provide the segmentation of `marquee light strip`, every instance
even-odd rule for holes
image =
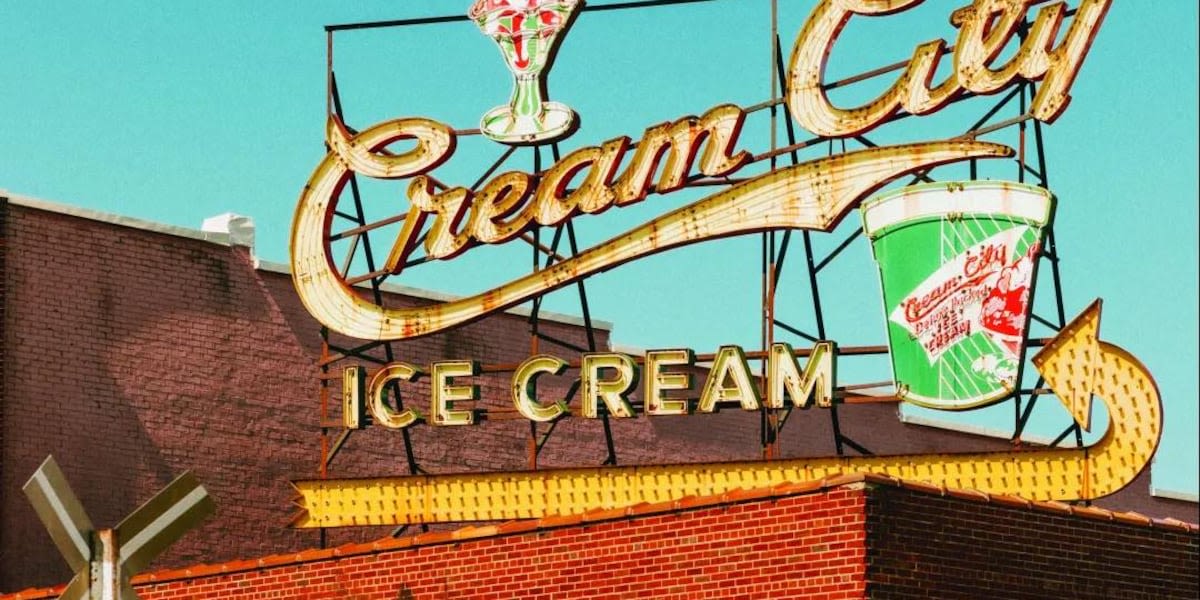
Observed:
[[[301,511],[292,521],[294,527],[331,527],[522,519],[626,507],[645,502],[662,502],[819,479],[841,473],[872,472],[954,488],[975,489],[989,493],[1014,495],[1034,501],[1093,499],[1112,494],[1130,483],[1148,463],[1157,447],[1162,427],[1162,410],[1158,388],[1147,369],[1125,350],[1099,340],[1100,303],[1096,302],[1079,316],[1033,358],[1036,366],[1082,427],[1088,426],[1091,394],[1097,394],[1107,406],[1110,417],[1109,429],[1097,444],[1084,448],[957,454],[813,458],[792,460],[593,468],[344,480],[311,480],[294,482]]]
[[[657,218],[568,259],[485,292],[462,299],[422,307],[394,308],[379,306],[360,297],[338,275],[324,242],[332,213],[331,204],[348,179],[355,159],[343,159],[336,145],[314,172],[299,202],[293,224],[292,261],[294,283],[305,306],[316,319],[332,329],[355,338],[377,340],[404,339],[442,331],[516,305],[622,263],[681,246],[722,237],[788,228],[819,231],[830,231],[862,199],[896,177],[944,164],[972,159],[1011,156],[1012,150],[1004,145],[974,141],[939,141],[867,149],[818,159],[773,171],[740,183]],[[362,132],[346,143],[346,154],[355,158],[365,149],[379,148],[409,136],[400,125],[385,123]],[[429,136],[431,146],[444,143],[440,137]]]

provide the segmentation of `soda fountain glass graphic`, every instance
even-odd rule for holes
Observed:
[[[508,104],[493,108],[482,116],[480,128],[484,135],[499,142],[515,144],[549,141],[569,133],[575,124],[575,113],[564,104],[546,100],[542,75],[550,65],[560,33],[564,31],[582,0],[477,0],[467,13],[482,31],[496,42],[507,65],[514,77],[513,94]]]
[[[888,192],[864,202],[861,210],[866,233],[880,272],[891,362],[899,399],[927,407],[949,410],[969,409],[1006,399],[1017,385],[1044,229],[1050,224],[1055,199],[1047,190],[1018,183],[995,181],[967,181],[913,186]]]

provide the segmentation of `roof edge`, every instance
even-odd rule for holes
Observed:
[[[384,292],[440,302],[449,302],[461,299],[463,296],[448,293],[389,283],[384,283],[379,288]],[[538,310],[538,317],[545,320],[582,327],[586,326],[586,321],[582,317],[544,310]],[[260,270],[291,276],[290,265],[273,261],[258,260],[256,267]],[[594,328],[609,332],[613,330],[614,324],[609,321],[598,319],[592,319],[591,323]],[[523,317],[529,317],[532,313],[530,309],[523,307],[513,307],[502,312]],[[368,288],[369,284],[365,282],[359,282],[355,287]]]
[[[481,539],[555,530],[563,528],[702,509],[762,500],[832,491],[838,488],[861,492],[875,476],[869,474],[831,475],[816,481],[781,484],[773,487],[736,490],[717,495],[699,497],[691,496],[659,503],[643,503],[627,507],[611,509],[594,509],[583,513],[510,521],[496,525],[468,526],[450,531],[424,533],[401,538],[384,538],[373,542],[353,543],[326,549],[313,549],[252,559],[161,571],[133,577],[133,585],[159,584],[201,577],[238,573],[267,568],[273,568],[337,558],[366,555],[422,547],[458,543]],[[30,599],[42,596],[21,596]]]
[[[1200,503],[1200,495],[1194,492],[1187,492],[1162,488],[1158,488],[1152,485],[1150,489],[1150,495],[1154,497],[1192,503]]]
[[[18,206],[156,233],[212,243],[227,247],[234,245],[228,233],[209,232],[185,227],[172,225],[45,200],[13,193],[0,189],[0,197]],[[380,287],[385,292],[440,302],[458,300],[461,296],[430,290],[394,284],[385,284]],[[570,325],[584,327],[587,323],[582,317],[542,310],[538,313],[540,319]],[[260,259],[255,257],[255,267],[259,270],[290,275],[290,268],[288,264]],[[607,320],[591,319],[593,328],[611,332],[615,324]],[[503,312],[524,317],[532,315],[530,308],[518,307]],[[356,287],[368,287],[364,281]]]
[[[793,496],[805,495],[842,489],[860,491],[870,486],[884,486],[933,495],[948,496],[977,503],[1020,508],[1078,518],[1116,522],[1135,526],[1200,534],[1200,525],[1172,519],[1155,519],[1131,512],[1120,512],[1088,506],[1078,506],[1052,501],[1036,501],[973,490],[952,488],[872,473],[855,473],[846,475],[833,475],[820,480],[781,484],[773,487],[741,489],[722,494],[702,497],[691,496],[659,503],[643,503],[618,509],[596,509],[579,514],[510,521],[498,525],[468,526],[453,531],[424,533],[403,538],[387,538],[365,543],[353,543],[329,549],[315,549],[260,558],[151,573],[134,577],[134,584],[163,583],[198,577],[235,573],[343,557],[355,556],[420,547],[464,542],[479,539],[552,530],[575,526],[679,512]]]
[[[498,525],[468,526],[453,531],[424,533],[403,538],[387,538],[365,543],[353,543],[326,549],[312,549],[291,553],[141,574],[133,578],[133,585],[154,585],[198,578],[232,574],[338,558],[367,555],[420,547],[458,543],[474,540],[552,530],[575,526],[785,497],[827,492],[837,489],[860,491],[872,486],[883,486],[932,495],[947,496],[966,501],[1055,514],[1075,518],[1115,522],[1133,526],[1200,534],[1200,525],[1173,519],[1156,519],[1132,512],[1117,512],[1090,506],[1079,506],[1053,501],[1032,501],[1014,496],[988,493],[977,490],[952,488],[872,473],[855,473],[847,475],[833,475],[820,480],[782,484],[772,487],[735,490],[724,494],[700,497],[691,496],[660,503],[644,503],[619,509],[597,509],[579,514],[510,521]],[[66,587],[60,586],[22,590],[5,596],[10,600],[31,600],[55,597]]]
[[[223,246],[231,246],[229,233],[207,232],[180,226],[169,225],[152,221],[105,212],[11,193],[5,190],[0,190],[0,198],[4,198],[13,205],[105,223],[162,234],[208,242]]]

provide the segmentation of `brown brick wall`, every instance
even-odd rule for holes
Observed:
[[[1085,515],[1066,515],[1065,506],[1048,503],[1024,504],[1014,499],[960,491],[948,496],[938,489],[910,488],[903,482],[871,476],[808,487],[780,488],[545,519],[433,534],[145,574],[133,580],[139,594],[148,600],[192,598],[735,598],[1071,598],[1195,598],[1198,591],[1197,530],[1177,522],[1144,520],[1133,514],[1091,510]],[[0,596],[0,600],[45,600],[62,589],[43,588]]]
[[[9,251],[5,272],[4,398],[0,410],[0,566],[0,591],[67,581],[70,574],[19,488],[48,454],[54,454],[97,527],[111,527],[182,471],[192,469],[217,502],[218,514],[155,562],[156,569],[317,547],[318,533],[285,528],[292,509],[289,479],[315,477],[319,453],[317,360],[320,355],[320,328],[303,309],[287,275],[255,270],[245,250],[9,204],[4,238]],[[623,464],[671,461],[699,461],[758,456],[758,415],[727,411],[717,416],[614,422],[617,454]],[[428,472],[522,468],[527,465],[528,421],[507,419],[455,431],[421,425],[411,430],[416,460]],[[449,333],[397,344],[397,357],[423,366],[434,360],[471,358],[486,363],[515,363],[530,355],[529,325],[525,317],[498,314]],[[406,474],[403,437],[396,432],[373,428],[353,434],[331,468],[333,476]],[[599,421],[570,420],[559,425],[539,460],[544,465],[598,465],[607,455]],[[491,406],[507,406],[508,376],[480,377],[484,397]],[[587,343],[579,327],[542,320],[541,331],[579,346]],[[330,544],[384,537],[388,529],[368,528],[330,533]],[[427,403],[426,384],[407,389],[406,402]],[[543,385],[544,394],[565,393],[568,377]],[[542,341],[540,350],[569,358],[576,354]],[[414,304],[428,300],[391,296],[389,302]],[[607,348],[607,333],[599,332],[598,347]]]
[[[159,568],[317,547],[318,533],[284,528],[291,509],[288,479],[314,477],[319,456],[317,362],[320,352],[319,326],[304,312],[286,275],[255,270],[245,250],[13,205],[9,207],[5,242],[21,251],[11,254],[4,273],[6,322],[4,374],[8,383],[0,418],[4,470],[0,473],[0,589],[53,584],[70,576],[19,488],[46,455],[53,452],[97,527],[111,527],[183,470],[192,469],[217,501],[219,514],[156,562]],[[418,461],[430,472],[525,465],[527,424],[508,420],[450,433],[421,425],[412,430]],[[528,324],[520,317],[502,314],[454,332],[399,345],[399,358],[423,365],[434,359],[473,358],[486,362],[516,362],[529,354]],[[376,428],[354,435],[334,465],[335,475],[406,473],[402,436]],[[604,457],[596,423],[578,423],[564,429],[578,435],[573,442],[547,446],[546,462],[599,463]],[[542,330],[577,344],[585,343],[580,328],[542,321]],[[378,529],[332,535],[331,542],[379,537],[387,532]],[[485,394],[497,399],[506,386],[496,377],[484,379]],[[392,302],[424,302],[397,296]],[[427,387],[410,390],[419,399]]]
[[[885,486],[870,488],[867,493],[868,595],[872,599],[977,598],[1041,599],[1046,598],[1110,598],[1133,599],[1195,598],[1200,595],[1198,535],[1113,522],[1106,522],[917,493]]]
[[[9,205],[7,242],[19,251],[10,253],[5,275],[7,316],[4,415],[2,488],[6,491],[0,506],[0,589],[59,582],[70,578],[65,565],[19,488],[48,454],[54,454],[96,526],[111,527],[185,469],[193,469],[217,501],[220,514],[164,556],[164,564],[182,564],[317,544],[316,533],[282,529],[280,509],[288,500],[285,478],[311,471],[316,430],[311,407],[313,362],[264,292],[244,250]]]
[[[8,198],[0,197],[0,507],[3,507],[7,493],[5,460],[3,452],[5,445],[5,423],[4,418],[7,399],[5,387],[5,375],[8,369],[6,358],[6,350],[9,345],[7,334],[9,327],[7,321],[7,270],[6,261],[8,242],[7,216],[9,208]],[[2,519],[0,519],[0,548],[2,548],[4,536]]]

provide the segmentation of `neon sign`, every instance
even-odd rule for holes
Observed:
[[[376,341],[404,340],[442,332],[533,299],[602,271],[657,253],[724,237],[778,230],[830,231],[858,206],[880,271],[897,399],[938,409],[969,409],[1009,398],[1019,384],[1043,234],[1052,222],[1055,200],[1047,190],[1019,184],[975,181],[910,187],[869,198],[894,179],[947,164],[1013,156],[1012,148],[967,137],[868,148],[835,154],[737,179],[730,177],[774,155],[745,149],[740,134],[750,108],[724,103],[702,113],[647,127],[638,140],[623,136],[580,147],[539,172],[509,171],[485,177],[474,187],[442,183],[435,173],[456,153],[458,131],[429,117],[397,118],[353,132],[333,115],[326,126],[327,154],[310,177],[296,208],[291,240],[293,281],[306,308],[322,325],[353,338]],[[900,114],[928,115],[965,96],[993,94],[1026,82],[1039,82],[1026,116],[1050,124],[1068,107],[1071,88],[1112,0],[1081,0],[1072,12],[1063,1],[1044,4],[1029,23],[1031,0],[977,0],[949,14],[958,37],[920,43],[894,83],[882,95],[858,107],[836,107],[826,94],[825,63],[850,19],[887,16],[920,5],[922,0],[821,0],[798,33],[786,71],[787,90],[779,100],[796,123],[822,138],[852,138]],[[845,457],[712,467],[695,485],[709,493],[723,485],[844,471],[872,471],[1042,499],[1096,498],[1131,482],[1153,454],[1162,425],[1158,392],[1148,371],[1127,353],[1098,339],[1099,304],[1068,325],[1032,361],[1084,429],[1090,425],[1091,391],[1103,396],[1114,416],[1104,440],[1090,448],[955,456]],[[803,367],[785,343],[765,349],[762,381],[751,375],[745,353],[736,346],[721,347],[696,398],[686,371],[695,365],[690,349],[652,351],[640,360],[620,353],[584,353],[577,365],[544,353],[530,357],[512,370],[511,405],[534,424],[576,415],[583,418],[682,415],[734,407],[749,411],[833,406],[836,347],[819,341]],[[454,259],[479,246],[507,243],[536,228],[591,218],[683,189],[699,178],[725,187],[534,272],[464,298],[418,307],[389,307],[356,292],[329,254],[336,201],[353,175],[405,182],[410,211],[389,221],[402,223],[379,273],[401,276],[420,248],[425,262]],[[507,146],[547,143],[573,133],[577,119],[570,107],[548,100],[543,79],[583,0],[477,0],[467,14],[496,41],[515,80],[511,101],[484,114],[478,133]],[[354,365],[343,370],[343,427],[474,426],[478,368],[471,360],[435,361],[426,368],[395,359],[372,373]],[[358,523],[359,515],[312,516],[317,511],[345,503],[320,494],[358,494],[354,484],[300,486],[308,527]],[[580,406],[573,413],[563,398],[539,397],[535,383],[542,376],[564,374],[570,366],[579,368]],[[613,469],[581,482],[549,474],[536,485],[624,489],[641,474]],[[402,409],[387,403],[385,390],[421,376],[431,379],[428,405]],[[404,498],[430,500],[445,481],[464,486],[483,479],[426,476],[422,481],[387,482]],[[370,516],[372,522],[400,524],[413,521],[392,514]],[[644,403],[635,407],[629,395],[640,386]],[[681,497],[687,491],[674,488],[655,497]],[[385,150],[400,140],[410,144],[405,151]],[[1010,56],[997,65],[1002,51],[1016,45]],[[672,477],[685,468],[661,466]]]
[[[512,171],[495,176],[476,193],[459,186],[436,193],[429,174],[454,153],[455,135],[449,126],[424,118],[388,120],[354,135],[332,116],[326,133],[330,151],[310,179],[297,208],[292,231],[292,272],[298,293],[311,314],[329,328],[360,339],[396,340],[434,333],[510,307],[604,269],[668,249],[720,237],[785,228],[827,230],[871,192],[899,176],[946,163],[1012,155],[1001,145],[970,141],[929,142],[856,151],[759,175],[632,230],[543,271],[453,303],[414,309],[388,309],[358,297],[335,268],[326,244],[334,203],[351,173],[383,179],[410,179],[408,195],[412,208],[386,262],[393,275],[400,272],[430,216],[434,217],[424,247],[430,258],[451,259],[477,244],[506,242],[528,229],[639,202],[651,191],[655,173],[661,172],[653,192],[663,194],[678,189],[699,155],[698,172],[713,176],[730,175],[754,158],[736,146],[744,114],[738,106],[726,105],[647,130],[627,168],[619,177],[615,171],[632,142],[624,137],[574,151],[539,175]],[[922,114],[933,113],[958,93],[995,93],[1018,81],[1042,80],[1033,115],[1049,122],[1067,105],[1069,89],[1111,0],[1084,0],[1059,46],[1051,43],[1065,16],[1065,2],[1043,6],[1020,50],[1004,67],[994,71],[988,64],[1012,37],[1027,8],[1021,0],[980,0],[953,13],[952,21],[959,30],[952,75],[940,85],[928,88],[937,60],[946,53],[944,39],[922,44],[893,90],[868,105],[848,110],[832,107],[821,86],[825,59],[841,28],[854,15],[882,15],[915,6],[920,0],[861,2],[827,0],[819,3],[797,38],[790,66],[787,104],[793,117],[803,126],[821,135],[849,136],[869,129],[900,108]],[[416,140],[415,148],[398,155],[381,152],[386,145],[401,140]],[[486,17],[477,2],[471,14]],[[540,11],[544,2],[525,2]],[[506,10],[499,1],[486,4]]]
[[[767,356],[766,397],[762,397],[743,350],[736,345],[719,348],[699,397],[693,400],[667,394],[692,392],[691,378],[681,370],[695,366],[694,352],[684,349],[647,351],[641,365],[646,373],[641,386],[645,403],[642,411],[646,416],[681,415],[716,412],[724,405],[754,411],[766,408],[782,409],[787,404],[803,410],[815,405],[826,409],[833,404],[836,348],[830,341],[815,345],[808,362],[801,369],[789,344],[773,344]],[[435,361],[427,371],[398,360],[368,375],[366,369],[356,366],[343,370],[343,426],[348,429],[360,429],[372,422],[389,429],[405,429],[423,420],[436,426],[475,425],[476,421],[473,411],[454,408],[453,402],[478,400],[478,387],[463,381],[480,374],[478,365],[470,361]],[[582,392],[580,416],[596,420],[603,404],[605,413],[615,418],[634,418],[638,412],[628,398],[639,385],[639,360],[623,353],[587,353],[582,356],[579,379]],[[537,355],[525,360],[515,369],[511,380],[512,400],[517,412],[533,422],[549,422],[571,414],[565,401],[538,399],[534,383],[542,375],[562,375],[571,364],[555,356]],[[385,399],[389,384],[409,382],[426,375],[431,379],[429,413],[425,414],[411,407],[397,412]]]
[[[873,198],[862,205],[863,227],[879,265],[887,315],[889,343],[898,398],[931,408],[962,409],[989,404],[1008,396],[1016,387],[1030,313],[1043,228],[1050,223],[1054,199],[1046,189],[1006,182],[979,181],[913,186]]]
[[[991,64],[1025,24],[1029,0],[978,0],[951,13],[950,22],[960,30],[953,51],[953,68],[946,80],[934,86],[933,79],[941,58],[948,53],[945,39],[920,44],[899,79],[882,96],[867,104],[850,110],[833,106],[824,91],[824,66],[840,32],[855,15],[888,15],[921,4],[923,0],[824,0],[819,2],[798,36],[792,54],[788,105],[792,115],[802,126],[821,136],[850,136],[870,130],[901,109],[918,116],[935,112],[963,93],[993,94],[1019,81],[1038,81],[1042,83],[1031,105],[1031,114],[1040,120],[1052,123],[1067,107],[1071,87],[1112,0],[1081,0],[1070,28],[1056,46],[1054,42],[1067,14],[1066,2],[1055,2],[1041,8],[1015,54],[999,68]]]

